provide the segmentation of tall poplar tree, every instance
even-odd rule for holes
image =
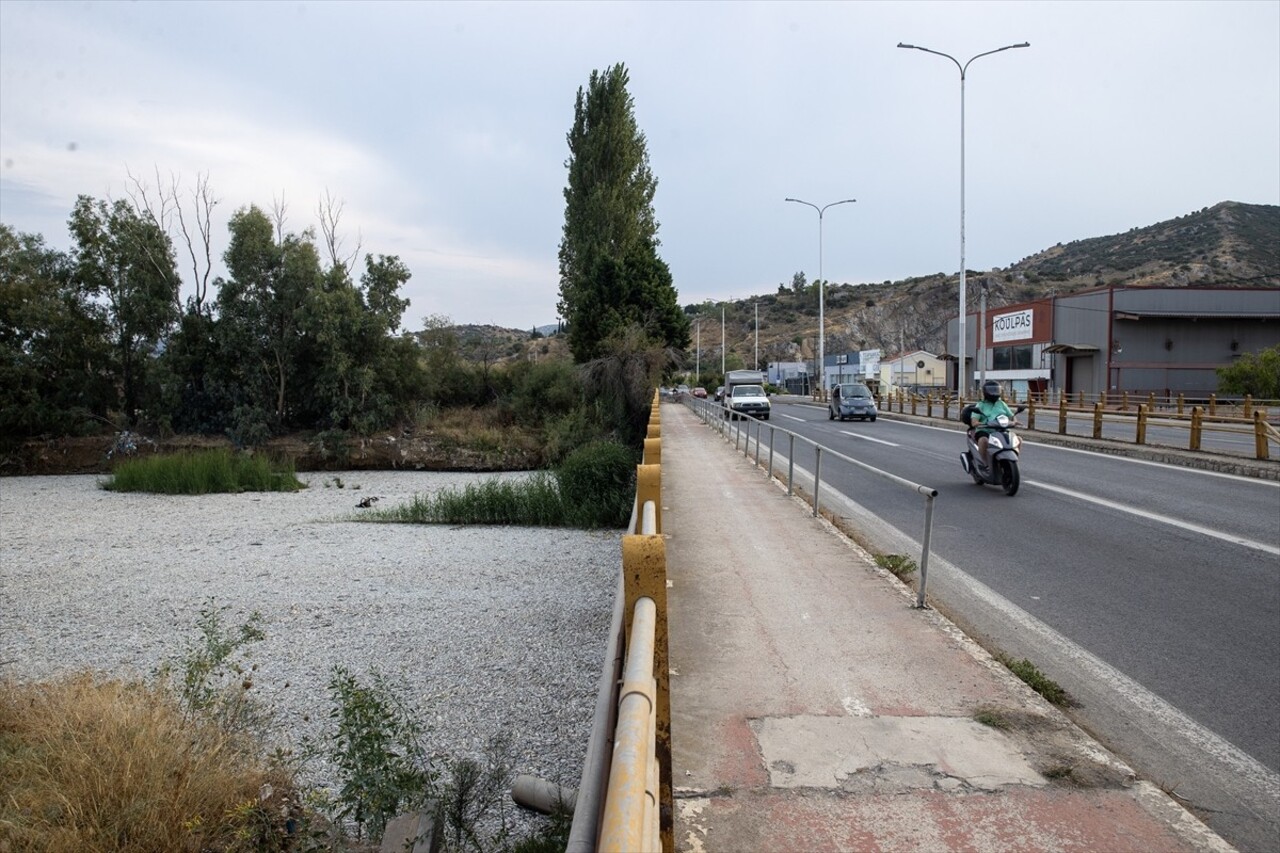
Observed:
[[[647,338],[660,346],[682,348],[689,344],[689,320],[680,309],[669,268],[658,254],[657,224],[652,206],[657,183],[650,169],[644,134],[637,128],[625,65],[619,64],[602,73],[593,70],[587,89],[577,91],[574,123],[567,137],[569,152],[564,231],[560,247],[560,315],[567,321],[570,347],[578,363],[602,357],[629,326],[639,327]]]

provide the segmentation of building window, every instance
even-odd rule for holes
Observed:
[[[1032,348],[1029,344],[1021,346],[999,347],[993,348],[993,370],[1009,370],[1032,369]]]

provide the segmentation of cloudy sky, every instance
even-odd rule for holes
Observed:
[[[349,249],[400,256],[412,270],[405,326],[417,329],[425,315],[521,328],[555,322],[567,146],[575,95],[593,71],[624,62],[658,186],[655,204],[662,247],[683,304],[773,292],[797,270],[816,278],[819,262],[817,212],[783,200],[793,196],[821,206],[848,197],[858,201],[827,210],[823,222],[823,275],[832,282],[862,283],[959,270],[961,74],[947,58],[896,48],[899,41],[925,46],[961,59],[1025,40],[1032,47],[983,57],[969,66],[965,94],[967,267],[1004,267],[1055,243],[1122,232],[1228,200],[1280,205],[1280,1],[1148,2],[613,2],[0,2],[0,221],[67,249],[66,222],[77,195],[126,198],[131,174],[152,183],[177,177],[187,192],[204,173],[221,201],[215,213],[217,250],[225,246],[226,220],[239,207],[284,199],[292,232],[313,226],[324,194],[344,204],[340,228]]]

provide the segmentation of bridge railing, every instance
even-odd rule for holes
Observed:
[[[692,407],[702,420],[734,444],[734,449],[749,458],[754,446],[756,468],[765,465],[767,477],[774,478],[776,437],[780,434],[787,440],[788,448],[784,458],[787,464],[786,482],[788,495],[796,494],[795,459],[796,442],[811,446],[815,455],[811,500],[813,517],[820,515],[822,485],[822,465],[824,457],[834,459],[915,492],[923,498],[923,530],[919,563],[920,579],[917,592],[917,607],[927,608],[926,593],[934,503],[938,493],[935,488],[916,483],[842,454],[811,439],[765,421],[743,414],[730,411],[722,404],[696,398],[686,398],[681,401]],[[761,462],[767,442],[763,434],[768,429],[766,463]],[[755,431],[754,444],[751,435],[753,427]]]
[[[654,396],[642,463],[637,468],[637,484],[632,516],[622,542],[622,563],[591,733],[571,825],[567,853],[657,853],[673,850],[669,670],[667,623],[665,543],[661,534],[661,436],[659,399]]]

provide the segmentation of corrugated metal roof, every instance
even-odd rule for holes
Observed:
[[[1280,311],[1230,311],[1222,312],[1178,310],[1116,309],[1114,315],[1116,320],[1138,320],[1146,318],[1161,319],[1242,319],[1275,320],[1280,319]]]

